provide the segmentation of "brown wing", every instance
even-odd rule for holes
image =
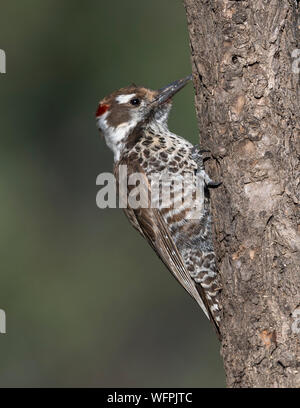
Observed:
[[[208,309],[208,305],[206,304],[206,298],[202,299],[201,298],[193,280],[187,271],[181,256],[172,238],[167,225],[162,216],[161,212],[157,209],[151,209],[142,209],[134,210],[134,213],[145,238],[146,238],[151,246],[173,275],[187,291],[197,302],[209,318]]]
[[[135,214],[134,210],[133,210],[129,208],[125,208],[127,209],[123,209],[123,210],[129,221],[132,226],[145,238],[145,236],[139,224]]]
[[[189,274],[186,268],[183,260],[174,242],[167,224],[164,219],[159,209],[155,208],[142,208],[134,209],[130,208],[123,209],[131,224],[143,235],[172,274],[186,290],[197,302],[210,320],[214,321],[209,308],[206,297],[201,286],[196,284]],[[128,174],[139,172],[143,177],[143,186],[148,190],[148,196],[150,196],[150,184],[144,171],[138,163],[119,163],[115,166],[118,167],[119,164],[127,164]],[[117,171],[115,171],[116,178],[118,176]]]
[[[213,324],[217,334],[220,340],[220,333],[219,328],[212,314],[203,289],[200,284],[196,284],[189,274],[185,266],[182,258],[173,240],[168,227],[161,213],[158,209],[146,208],[147,209],[141,208],[142,209],[133,210],[133,214],[136,216],[134,223],[139,225],[142,234],[147,240],[151,246],[175,278],[196,301]]]

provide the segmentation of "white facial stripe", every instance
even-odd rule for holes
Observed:
[[[98,125],[98,128],[103,131],[105,131],[106,128],[108,128],[107,120],[106,120],[109,113],[110,112],[106,112],[100,116],[96,118],[96,121]]]
[[[136,94],[128,94],[124,95],[118,95],[120,96],[116,97],[116,101],[120,104],[128,103],[132,98],[136,96]]]
[[[114,155],[114,159],[115,161],[119,160],[121,152],[124,147],[124,142],[132,129],[136,126],[136,122],[134,121],[123,123],[115,128],[109,126],[107,122],[107,117],[110,112],[106,112],[97,119],[97,123],[99,128],[103,132],[106,142],[107,146],[113,151]]]

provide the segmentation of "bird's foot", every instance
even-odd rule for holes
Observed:
[[[221,184],[222,186],[222,182],[217,182],[210,180],[207,184],[206,182],[206,186],[209,188],[216,188],[220,186]]]

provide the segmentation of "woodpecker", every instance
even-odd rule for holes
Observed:
[[[198,185],[204,198],[200,208],[192,205],[190,200],[184,200],[174,205],[177,195],[191,195],[195,201],[195,191],[188,188],[182,193],[182,184],[178,188],[173,184],[172,195],[173,203],[166,207],[158,199],[154,208],[133,208],[128,204],[124,211],[130,222],[148,242],[172,274],[196,301],[213,324],[219,336],[219,324],[222,313],[219,299],[221,287],[215,261],[215,255],[213,247],[209,195],[209,187],[216,187],[220,184],[212,181],[204,169],[202,151],[183,138],[171,132],[168,128],[168,118],[172,104],[172,97],[192,79],[191,75],[158,90],[152,90],[134,85],[119,89],[100,101],[96,113],[97,126],[114,155],[114,173],[118,181],[118,170],[121,165],[126,165],[128,174],[137,173],[141,174],[149,194],[151,194],[151,182],[153,174],[167,175],[180,179],[187,175],[191,176],[193,182],[197,179],[203,182]],[[126,192],[130,194],[130,186]]]

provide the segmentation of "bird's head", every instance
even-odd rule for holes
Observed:
[[[100,101],[96,113],[96,117],[97,125],[100,131],[104,135],[107,145],[114,151],[115,160],[118,160],[122,151],[126,145],[130,135],[136,127],[146,125],[152,122],[157,123],[162,126],[167,126],[167,120],[171,107],[172,97],[190,81],[192,77],[191,76],[178,80],[159,90],[151,90],[146,88],[133,85],[120,89],[114,92]]]

